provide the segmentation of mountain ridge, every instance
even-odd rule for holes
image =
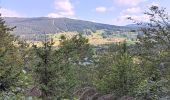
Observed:
[[[17,27],[14,31],[13,33],[18,34],[29,34],[33,33],[35,34],[39,34],[43,33],[43,31],[47,33],[53,33],[66,32],[70,31],[71,32],[83,32],[84,30],[88,30],[88,29],[92,31],[100,30],[117,31],[128,30],[128,27],[124,26],[120,26],[112,25],[108,24],[98,23],[87,21],[74,19],[64,18],[55,18],[43,17],[27,18],[9,17],[5,17],[4,20],[6,21],[7,25],[11,26],[15,26]],[[22,29],[26,29],[25,31]]]

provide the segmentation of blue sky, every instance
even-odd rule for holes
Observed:
[[[0,8],[0,13],[2,13],[2,16],[7,17],[54,17],[56,18],[61,17],[65,17],[77,19],[92,21],[102,23],[117,25],[125,25],[131,23],[125,19],[127,18],[125,17],[131,16],[138,20],[146,20],[147,18],[148,17],[143,15],[143,12],[146,11],[149,6],[153,5],[157,5],[168,8],[167,9],[167,11],[170,11],[170,0],[0,0],[1,10]]]

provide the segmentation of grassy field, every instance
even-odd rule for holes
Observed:
[[[125,34],[128,36],[123,35],[126,33],[118,34],[114,34],[111,36],[107,37],[103,37],[102,34],[103,31],[99,30],[101,31],[96,31],[96,33],[93,33],[89,35],[83,35],[87,38],[88,38],[90,44],[93,45],[99,45],[108,44],[117,43],[125,41],[127,41],[128,44],[133,44],[137,41],[129,39],[129,37],[134,35],[133,33],[131,36],[131,33],[126,34],[128,33]],[[49,38],[53,39],[54,43],[55,42],[54,46],[58,46],[60,43],[60,37],[63,35],[67,37],[68,38],[74,37],[72,36],[79,34],[76,32],[63,32],[65,33],[50,34],[46,34]],[[28,41],[29,43],[32,42],[31,43],[39,46],[43,46],[42,45],[41,41],[34,41],[34,42]]]

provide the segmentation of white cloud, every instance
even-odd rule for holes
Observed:
[[[145,22],[149,21],[149,16],[142,14],[144,15],[134,15],[128,16],[135,20],[141,22]]]
[[[130,7],[132,8],[128,8],[124,10],[120,13],[120,17],[119,15],[118,17],[114,19],[114,22],[119,25],[124,25],[131,24],[134,22],[130,20],[127,18],[130,17],[135,21],[138,22],[148,22],[149,20],[149,16],[148,16],[144,14],[143,15],[143,10],[139,7]]]
[[[56,11],[52,13],[50,13],[46,16],[51,17],[55,17],[53,18],[62,17],[73,17],[75,15],[74,8],[70,1],[71,0],[55,0],[54,5],[56,7],[54,7]]]
[[[92,11],[94,11],[100,13],[104,13],[107,12],[112,11],[116,8],[112,7],[108,7],[100,6],[96,8]]]
[[[15,11],[8,9],[4,8],[0,8],[0,12],[2,17],[23,17]]]
[[[134,22],[126,18],[131,17],[133,19],[135,20],[133,21],[140,22],[148,22],[149,20],[149,16],[145,15],[124,15],[120,16],[114,20],[115,23],[119,25],[126,25]]]
[[[142,13],[145,11],[141,10],[144,8],[136,7],[130,7],[132,8],[128,8],[124,10],[119,14],[121,15],[114,19],[116,20],[114,22],[118,23],[119,25],[119,23],[124,25],[132,23],[134,21],[129,20],[128,17],[130,17],[136,21],[139,22],[147,22],[149,19],[149,17]]]
[[[148,0],[113,0],[119,4],[125,6],[123,5],[135,6],[142,2],[146,1]]]
[[[159,8],[160,4],[157,2],[153,2],[148,5],[146,6],[149,8],[152,6],[158,6]]]
[[[48,16],[49,17],[56,18],[63,17],[65,16],[60,15],[57,13],[49,13]]]
[[[73,7],[70,1],[68,0],[56,0],[55,3],[55,9],[61,11],[69,12],[72,11]]]
[[[119,18],[114,19],[114,23],[118,25],[125,25],[131,23],[129,19],[128,21],[127,17],[131,17],[128,15],[123,15],[121,16],[117,17]]]
[[[95,9],[96,11],[97,12],[103,13],[106,12],[107,8],[105,7],[98,7]]]
[[[140,7],[131,7],[133,8],[129,8],[127,9],[122,11],[122,14],[137,14],[142,13],[142,11]]]

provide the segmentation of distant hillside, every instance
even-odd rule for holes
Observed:
[[[92,22],[79,20],[64,18],[51,18],[43,17],[40,17],[36,18],[4,18],[8,25],[13,26],[17,26],[17,27],[14,31],[15,34],[41,34],[45,32],[45,33],[49,33],[54,34],[52,33],[67,32],[84,32],[86,30],[90,30],[94,32],[97,30],[102,30],[115,31],[119,31],[128,30],[129,28],[127,27],[117,26],[105,24],[96,23]]]
[[[80,33],[90,39],[91,43],[94,43],[99,42],[96,44],[101,44],[110,43],[115,41],[119,41],[125,38],[129,40],[135,40],[137,34],[135,32],[131,32],[131,30],[133,30],[137,28],[126,26],[118,26],[105,24],[97,23],[92,22],[88,21],[79,20],[66,18],[49,18],[45,17],[29,18],[18,18],[12,17],[14,18],[8,17],[4,18],[4,19],[9,26],[12,27],[16,26],[16,28],[11,33],[15,35],[20,37],[22,39],[30,41],[43,41],[45,36],[44,33],[47,34],[48,34],[48,38],[49,38],[53,37],[57,42],[61,34],[64,34],[68,36],[72,36],[72,35]]]

